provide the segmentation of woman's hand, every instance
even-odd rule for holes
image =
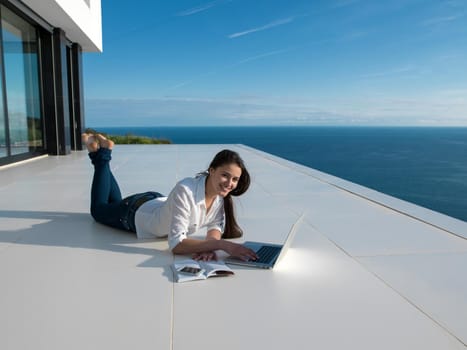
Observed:
[[[192,259],[195,260],[200,261],[198,260],[205,261],[217,260],[217,253],[216,255],[215,251],[209,251],[207,252],[195,253],[192,255]]]
[[[217,250],[222,250],[230,255],[245,261],[258,259],[258,257],[254,251],[239,244],[229,241],[221,239],[212,239],[202,240],[186,238],[173,248],[172,251],[175,254],[179,254],[183,255],[192,253],[193,259],[206,260],[218,259],[214,252]]]
[[[238,258],[245,261],[252,260],[256,260],[259,258],[256,253],[252,250],[240,244],[223,240],[223,245],[222,249],[230,255]]]

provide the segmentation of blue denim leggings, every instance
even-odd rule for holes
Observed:
[[[139,193],[122,199],[121,192],[117,182],[110,169],[110,164],[112,150],[105,148],[100,148],[95,152],[88,153],[94,168],[94,173],[91,191],[91,207],[90,209],[92,217],[99,223],[119,229],[132,232],[136,232],[134,218],[136,211],[145,201],[163,196],[157,192],[149,192]]]

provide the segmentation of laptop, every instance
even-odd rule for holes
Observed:
[[[304,216],[303,213],[292,226],[283,245],[276,244],[247,241],[243,244],[244,246],[254,250],[259,257],[259,259],[246,261],[232,256],[227,257],[224,261],[228,264],[232,264],[265,269],[273,269],[285,255],[289,247]]]

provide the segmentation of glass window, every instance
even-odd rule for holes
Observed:
[[[4,70],[6,86],[6,91],[8,127],[11,155],[30,152],[43,148],[42,124],[40,102],[38,59],[38,48],[37,33],[34,27],[5,7],[1,5],[1,16]]]

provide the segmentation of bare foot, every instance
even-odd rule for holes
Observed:
[[[110,140],[109,140],[102,135],[101,134],[97,134],[97,139],[101,147],[104,148],[112,149],[114,145],[114,142]]]
[[[96,139],[94,135],[85,133],[83,133],[82,136],[82,141],[86,146],[88,150],[90,153],[95,152],[98,150],[99,146]]]

